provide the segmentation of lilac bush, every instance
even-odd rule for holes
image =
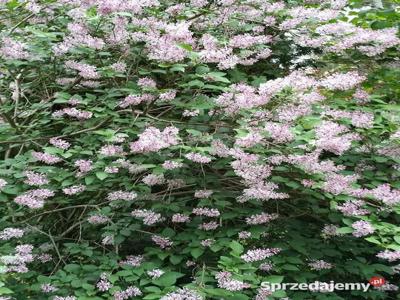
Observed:
[[[398,9],[393,2],[370,6],[359,0],[264,1],[258,0],[124,0],[0,0],[0,82],[1,88],[0,161],[0,299],[100,300],[145,299],[179,300],[222,299],[395,299],[400,270],[400,147],[398,36]],[[386,279],[386,284],[363,291],[270,291],[262,282],[366,282],[375,275]]]

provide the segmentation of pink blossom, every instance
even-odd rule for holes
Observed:
[[[23,174],[28,178],[23,182],[31,186],[38,186],[45,185],[49,183],[49,181],[45,175],[35,172],[31,171],[27,171]]]
[[[272,270],[273,268],[273,264],[271,263],[265,262],[267,263],[264,263],[260,264],[259,269],[263,271],[266,271],[267,272]]]
[[[112,295],[114,296],[114,300],[125,300],[131,298],[129,297],[141,296],[142,294],[142,293],[138,288],[133,286],[129,286],[128,288],[123,291],[117,291]]]
[[[143,133],[139,134],[139,140],[130,144],[131,152],[136,153],[142,153],[155,152],[168,147],[178,144],[178,128],[171,126],[167,127],[162,131],[154,127],[150,127],[146,129]]]
[[[171,170],[182,167],[183,165],[183,163],[169,160],[165,161],[162,165],[163,168],[169,170]]]
[[[320,85],[330,90],[346,90],[351,89],[355,87],[365,80],[366,80],[366,77],[358,74],[357,72],[349,72],[347,73],[335,73],[329,76],[322,80],[321,79]]]
[[[379,258],[387,260],[390,262],[392,262],[400,259],[400,252],[399,250],[393,251],[387,250],[386,250],[379,252],[376,256]]]
[[[64,115],[65,115],[76,118],[79,120],[84,120],[89,119],[93,116],[92,112],[84,111],[74,108],[65,108],[62,110],[57,111],[52,114],[53,117],[61,117]]]
[[[165,272],[159,269],[154,269],[146,272],[153,280],[158,278],[162,276]]]
[[[149,186],[160,185],[164,184],[165,182],[164,174],[154,175],[156,174],[147,174],[142,180],[142,182]]]
[[[45,163],[51,165],[55,164],[62,161],[62,159],[54,155],[42,152],[37,152],[33,151],[32,154],[33,157],[37,160]]]
[[[245,254],[241,255],[241,257],[244,261],[249,262],[254,262],[264,260],[264,259],[272,256],[275,255],[281,251],[281,249],[277,248],[266,248],[262,249],[248,250]]]
[[[2,44],[0,48],[0,56],[1,56],[5,59],[11,60],[14,59],[18,60],[25,59],[29,59],[30,55],[26,48],[28,48],[26,44],[22,42],[14,40],[11,38],[7,37],[3,37],[1,43]]]
[[[330,263],[326,262],[323,260],[316,260],[309,263],[308,262],[308,266],[312,269],[310,270],[318,270],[329,269],[333,268],[333,265]]]
[[[251,232],[246,231],[242,231],[238,233],[239,240],[240,239],[247,239],[251,237]]]
[[[63,193],[67,195],[72,195],[83,192],[86,188],[85,186],[81,185],[77,185],[75,186],[71,186],[67,188],[62,189]]]
[[[141,78],[138,80],[138,84],[140,87],[147,88],[156,88],[156,82],[152,79],[148,77],[143,77],[145,78]]]
[[[203,240],[199,243],[204,247],[210,247],[214,242],[215,244],[215,240],[213,239],[206,239],[204,240]]]
[[[360,207],[366,204],[361,200],[351,200],[353,201],[348,201],[341,205],[338,205],[337,208],[340,211],[345,215],[348,216],[359,216],[369,214],[369,212],[367,209],[363,209]]]
[[[58,290],[59,289],[54,286],[48,283],[46,284],[42,284],[41,286],[41,290],[45,293],[50,293],[54,292]]]
[[[266,201],[272,199],[285,199],[289,197],[289,195],[285,193],[281,193],[276,191],[278,187],[275,183],[267,182],[263,182],[265,183],[260,183],[250,186],[250,187],[243,190],[243,195],[240,199],[239,202],[244,202],[249,200],[250,199],[255,199],[263,201]]]
[[[395,189],[391,189],[390,185],[388,184],[383,184],[371,190],[371,195],[378,200],[383,202],[385,204],[390,206],[395,205],[400,202],[400,190]]]
[[[168,293],[168,294],[160,298],[160,300],[203,300],[203,297],[195,291],[187,288],[183,288],[181,289],[176,290],[178,291]]]
[[[117,62],[119,63],[115,63],[111,65],[110,64],[110,68],[116,72],[124,73],[126,70],[127,65],[126,64],[122,62]]]
[[[15,228],[5,228],[4,230],[0,231],[0,240],[9,240],[13,238],[20,238],[24,235],[25,231],[21,229]]]
[[[326,224],[322,230],[322,236],[327,237],[339,236],[341,235],[338,231],[339,227],[335,225],[331,224]]]
[[[288,125],[276,123],[268,122],[265,127],[265,130],[267,130],[270,136],[274,141],[274,142],[281,143],[286,143],[291,141],[294,139],[294,135],[291,131],[289,126]]]
[[[72,145],[66,141],[56,137],[54,137],[49,140],[49,143],[56,147],[61,149],[66,150]]]
[[[135,192],[121,191],[118,191],[114,192],[110,192],[107,197],[108,200],[112,201],[121,200],[130,201],[134,200],[137,196],[137,193]]]
[[[7,185],[7,181],[1,178],[0,179],[0,191]]]
[[[103,215],[92,215],[86,220],[91,224],[103,224],[109,222],[110,220],[109,218]]]
[[[213,191],[212,190],[208,190],[204,189],[205,190],[196,190],[194,196],[196,198],[209,198],[213,193]]]
[[[278,214],[274,214],[262,213],[261,214],[251,215],[251,216],[246,218],[246,223],[252,225],[260,224],[264,224],[269,222],[278,218]]]
[[[257,290],[257,294],[254,299],[255,300],[263,300],[268,299],[268,296],[271,296],[273,292],[270,289],[261,287]]]
[[[190,221],[190,217],[186,215],[177,213],[172,216],[172,222],[177,223],[185,223]]]
[[[36,190],[32,190],[28,191],[21,195],[16,197],[14,200],[14,202],[20,205],[26,206],[32,209],[36,209],[41,208],[44,206],[44,200],[48,198],[52,197],[56,194],[52,191],[47,189],[38,189]]]
[[[128,95],[128,96],[123,99],[125,100],[120,101],[118,105],[122,108],[125,108],[132,105],[138,105],[142,103],[148,103],[152,102],[155,98],[153,95],[149,94],[144,94],[142,95]]]
[[[137,209],[133,211],[132,210],[131,215],[134,217],[143,219],[143,223],[146,225],[153,225],[164,220],[164,219],[161,214],[157,213],[154,212],[154,211],[143,209]]]
[[[352,226],[354,230],[353,235],[356,237],[360,237],[365,236],[371,234],[376,230],[374,228],[369,222],[361,220],[353,223]]]
[[[183,117],[194,117],[199,115],[200,111],[201,110],[184,110],[182,114]]]
[[[225,289],[229,291],[239,291],[248,288],[250,288],[250,284],[245,283],[236,279],[232,279],[232,274],[229,272],[220,272],[215,275],[218,282],[218,287]]]
[[[111,156],[125,155],[124,154],[123,149],[121,146],[115,145],[105,145],[104,147],[103,145],[99,152],[101,154],[108,157]]]
[[[162,249],[170,248],[173,244],[173,243],[169,238],[160,236],[158,235],[152,235],[151,240],[156,244]]]
[[[197,227],[202,230],[209,231],[217,229],[219,226],[220,225],[216,222],[214,221],[210,221],[212,222],[204,223],[201,224]]]
[[[52,300],[76,300],[78,299],[74,296],[69,296],[63,297],[59,296],[55,296]]]
[[[192,213],[198,216],[216,217],[220,216],[220,211],[219,213],[218,209],[206,208],[207,207],[203,207],[199,208],[194,208],[192,211]]]
[[[120,265],[126,265],[136,267],[140,266],[143,262],[144,261],[144,257],[141,255],[137,255],[139,256],[127,256],[125,260],[119,262]]]
[[[119,168],[115,166],[107,166],[106,168],[105,166],[104,172],[111,174],[115,174],[119,172]]]
[[[159,95],[159,100],[162,101],[169,101],[173,100],[176,96],[176,90],[170,90],[165,92],[164,92]]]
[[[93,166],[92,165],[92,161],[90,160],[84,160],[83,159],[75,161],[74,165],[77,167],[78,167],[80,174],[84,174],[92,170]]]
[[[190,152],[192,153],[185,154],[185,157],[190,160],[197,163],[206,164],[212,161],[212,158],[201,154]]]
[[[79,75],[84,78],[89,79],[96,79],[100,78],[100,76],[97,72],[95,67],[87,64],[75,62],[76,61],[66,61],[65,64],[66,67],[71,69],[79,71]]]

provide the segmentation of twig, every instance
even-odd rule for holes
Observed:
[[[8,35],[10,35],[22,24],[29,19],[35,15],[35,13],[32,13],[26,17],[15,25],[9,32]]]
[[[15,86],[15,101],[14,116],[14,120],[16,117],[18,112],[18,108],[21,92],[20,84],[20,80],[22,75],[22,73],[19,73],[16,77],[15,82],[14,80]]]

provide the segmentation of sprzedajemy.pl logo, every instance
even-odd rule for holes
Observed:
[[[292,290],[301,291],[322,292],[345,291],[360,291],[367,292],[371,286],[376,287],[380,287],[384,285],[386,281],[383,277],[374,276],[366,283],[357,282],[353,283],[344,283],[331,281],[329,282],[323,282],[317,281],[310,283],[280,283],[262,282],[261,286],[273,292],[280,290]]]

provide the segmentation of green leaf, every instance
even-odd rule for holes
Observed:
[[[285,276],[272,275],[270,276],[268,276],[263,279],[264,282],[275,283],[281,283],[283,281],[284,277]]]
[[[107,178],[109,174],[104,172],[98,171],[100,172],[97,172],[95,173],[97,178],[102,181],[106,178]]]
[[[175,284],[177,279],[183,277],[184,275],[184,274],[176,272],[167,272],[160,277],[154,280],[153,279],[153,283],[159,286],[166,287],[171,286]]]
[[[5,287],[0,287],[0,295],[9,294],[15,293],[13,291]]]
[[[236,241],[232,241],[229,245],[229,246],[233,251],[236,255],[240,255],[242,252],[243,254],[244,248],[240,243]]]
[[[196,258],[200,257],[204,252],[204,249],[200,248],[194,248],[193,250],[192,248],[190,252],[193,257]]]

